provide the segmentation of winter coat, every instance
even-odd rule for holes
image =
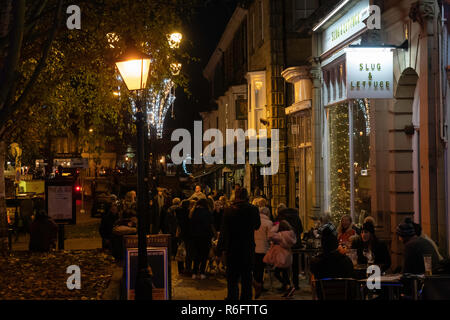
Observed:
[[[281,221],[284,220],[288,222],[291,226],[295,234],[296,238],[297,239],[295,244],[294,245],[295,249],[301,246],[301,235],[303,232],[303,228],[302,223],[299,217],[298,210],[291,208],[287,208],[281,211],[280,211],[277,217],[277,221]]]
[[[167,211],[167,230],[169,234],[171,234],[172,237],[175,237],[177,228],[177,224],[176,209],[180,206],[174,205],[172,205]]]
[[[354,277],[354,271],[353,264],[349,257],[340,253],[336,250],[330,252],[326,252],[312,259],[311,264],[310,270],[314,275],[317,280],[321,279],[330,278],[350,278]]]
[[[288,250],[292,248],[297,241],[295,234],[293,231],[284,231],[278,232],[279,227],[279,223],[278,225],[273,226],[269,233],[269,240],[273,241],[275,243],[273,244],[278,244],[282,247]]]
[[[112,238],[113,230],[115,224],[119,217],[117,213],[113,213],[108,210],[108,212],[104,215],[103,215],[101,219],[101,223],[99,228],[99,232],[102,238],[105,239],[110,239]]]
[[[198,200],[202,199],[206,199],[206,195],[202,192],[195,192],[187,199],[190,200],[194,200],[195,197]]]
[[[391,257],[388,249],[386,245],[382,242],[375,238],[372,242],[372,252],[374,259],[374,264],[380,266],[382,272],[386,271],[391,265]],[[351,248],[357,250],[358,260],[358,264],[367,264],[367,259],[364,255],[364,250],[368,246],[362,240],[360,236],[353,240]]]
[[[338,241],[343,243],[347,245],[350,245],[351,243],[351,237],[353,237],[357,234],[355,230],[351,227],[349,227],[345,232],[341,233],[339,229],[338,237]]]
[[[292,264],[293,261],[291,249],[296,242],[295,232],[291,231],[284,231],[278,232],[279,225],[277,224],[270,229],[270,234],[269,239],[273,241],[271,248],[267,252],[263,260],[265,263],[273,265],[278,268],[289,268]]]
[[[177,223],[179,230],[179,237],[184,240],[186,240],[189,236],[189,210],[185,208],[181,207],[177,207],[175,211]]]
[[[268,251],[269,247],[269,239],[270,231],[273,226],[273,224],[269,217],[264,214],[260,214],[261,225],[259,229],[254,232],[255,242],[255,252],[260,254],[264,254]]]
[[[201,207],[197,207],[193,212],[192,216],[190,220],[190,233],[192,237],[196,237],[211,238],[213,237],[213,217],[211,213],[207,208]]]
[[[431,255],[432,259],[432,266],[433,268],[437,266],[439,262],[439,258],[433,245],[427,240],[421,237],[417,237],[405,244],[404,259],[403,273],[420,274],[425,274],[424,255]]]
[[[30,235],[29,250],[33,252],[48,252],[56,242],[58,227],[54,221],[46,216],[37,218],[31,225],[30,231]]]
[[[217,248],[217,254],[220,256],[224,251],[226,254],[227,264],[238,264],[242,266],[250,266],[253,262],[255,250],[255,244],[254,231],[260,228],[261,222],[258,208],[245,201],[238,200],[233,202],[231,206],[225,209],[224,214],[222,227]]]

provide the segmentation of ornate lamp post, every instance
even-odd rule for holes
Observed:
[[[144,98],[144,94],[147,83],[151,61],[150,57],[140,52],[135,48],[130,48],[119,60],[116,64],[122,78],[128,89],[136,94],[136,117],[137,139],[137,163],[138,168],[137,181],[137,204],[138,226],[138,269],[135,287],[135,300],[152,300],[152,285],[151,276],[149,272],[147,257],[147,221],[146,217],[149,211],[148,190],[146,181],[148,174],[148,167],[146,163],[146,156],[145,149],[147,136],[146,105]]]

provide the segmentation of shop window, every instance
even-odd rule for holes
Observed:
[[[358,217],[360,216],[364,217],[366,213],[371,213],[371,206],[370,191],[371,187],[370,182],[370,131],[369,101],[366,99],[359,99],[354,101],[353,106],[353,138],[354,170],[355,184],[354,188],[355,200],[355,216]]]
[[[305,117],[306,122],[305,129],[305,134],[306,132],[305,139],[305,143],[311,143],[311,117]]]
[[[263,96],[262,98],[263,92],[262,93],[263,82],[261,81],[255,81],[254,85],[255,89],[254,93],[255,95],[255,108],[261,108],[263,105]]]
[[[349,126],[348,109],[347,104],[342,104],[328,109],[328,117],[327,122],[329,133],[328,138],[329,156],[328,154],[329,182],[329,210],[335,223],[339,222],[341,216],[345,214],[350,214],[350,195],[349,156],[349,139],[348,130]]]
[[[349,107],[348,102],[327,108],[327,163],[326,165],[328,173],[328,211],[330,212],[334,222],[338,223],[342,215],[351,213],[350,199],[351,187],[354,191],[354,210],[356,221],[358,221],[359,217],[371,212],[370,183],[370,129],[369,100],[358,99],[352,102],[352,119],[349,118]],[[352,152],[354,161],[352,169],[354,177],[354,185],[350,186],[350,152]],[[349,137],[349,122],[351,119],[353,126],[352,136],[354,149],[350,150]]]
[[[304,117],[300,117],[299,120],[299,145],[305,144],[303,143],[305,142],[304,135],[305,130],[304,123]]]

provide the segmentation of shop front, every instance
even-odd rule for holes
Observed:
[[[347,72],[355,67],[356,61],[349,59],[349,46],[361,46],[366,28],[364,21],[368,16],[369,1],[355,1],[338,13],[333,22],[324,23],[314,34],[319,44],[315,49],[320,57],[320,75],[321,81],[320,94],[321,102],[318,106],[322,112],[322,116],[315,121],[320,122],[322,146],[323,193],[322,202],[323,212],[330,214],[336,226],[343,215],[350,215],[355,223],[361,223],[364,218],[372,213],[371,196],[373,186],[371,182],[375,174],[373,168],[374,159],[371,150],[371,138],[374,134],[374,108],[371,102],[364,94],[366,87],[377,88],[377,92],[387,92],[392,95],[392,79],[389,85],[378,77],[381,66],[379,61],[373,60],[363,60],[358,65],[362,72],[368,74],[367,80],[355,81],[348,81]],[[389,66],[383,65],[383,70]],[[356,91],[358,98],[354,98]]]
[[[444,240],[446,232],[444,208],[441,197],[443,184],[436,172],[443,169],[442,145],[431,137],[439,137],[440,124],[436,92],[439,85],[434,57],[437,52],[432,49],[431,42],[436,40],[439,33],[437,15],[425,15],[423,8],[405,1],[385,4],[381,13],[381,29],[369,29],[365,24],[374,12],[370,8],[371,0],[348,1],[332,14],[323,17],[313,29],[313,53],[316,57],[312,66],[319,81],[314,82],[312,114],[318,115],[313,121],[313,135],[320,134],[321,157],[322,161],[319,173],[313,173],[319,176],[321,212],[328,212],[337,224],[344,213],[351,215],[355,223],[361,223],[368,214],[375,219],[377,234],[382,239],[391,240],[394,266],[399,265],[402,248],[395,236],[395,226],[407,217],[411,217],[417,222],[422,224],[423,230],[435,240]],[[440,10],[430,2],[430,7],[435,14]],[[424,29],[428,30],[427,37],[422,37]]]

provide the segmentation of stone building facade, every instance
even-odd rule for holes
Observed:
[[[443,13],[437,1],[387,1],[351,0],[346,2],[337,2],[299,28],[300,33],[309,27],[313,35],[313,57],[311,66],[313,79],[312,107],[314,118],[312,135],[318,138],[313,145],[314,153],[321,162],[315,169],[318,212],[329,212],[337,222],[342,214],[351,214],[357,222],[369,214],[376,219],[378,235],[390,243],[394,266],[400,266],[403,247],[395,233],[395,227],[407,217],[411,217],[422,225],[423,231],[435,240],[444,254],[449,251],[448,175],[447,150],[448,127],[445,122],[448,106],[443,95],[445,67],[442,62],[443,42]],[[348,67],[346,57],[350,45],[365,50],[369,54],[391,47],[393,52],[393,97],[389,99],[348,99],[346,81]],[[381,10],[381,29],[369,29],[366,24],[368,18],[374,12],[369,10],[369,5],[377,5]],[[328,14],[336,9],[333,15]]]

